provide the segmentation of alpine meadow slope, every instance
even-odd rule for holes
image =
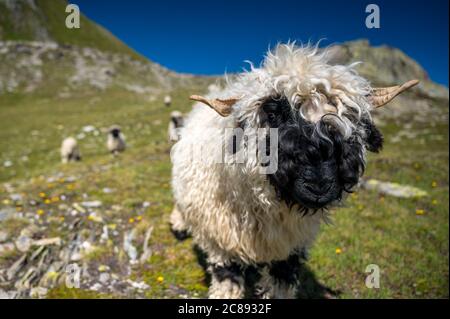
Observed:
[[[191,109],[190,94],[206,92],[208,85],[221,81],[221,77],[206,77],[176,73],[139,55],[103,28],[83,16],[79,31],[64,28],[66,0],[0,0],[0,298],[193,298],[206,296],[208,276],[204,273],[202,256],[192,246],[191,240],[178,243],[170,232],[168,221],[173,204],[170,186],[170,144],[166,135],[170,112],[176,110],[186,113]],[[374,117],[385,137],[385,147],[381,153],[369,156],[365,177],[417,187],[428,194],[422,197],[398,198],[375,190],[357,189],[332,215],[334,225],[325,225],[302,272],[302,298],[448,298],[449,211],[448,154],[448,89],[431,81],[420,65],[398,49],[386,46],[372,47],[365,39],[336,45],[333,61],[337,63],[363,62],[357,69],[376,85],[393,85],[416,77],[422,82],[413,90],[399,97],[388,107],[376,111]],[[117,123],[125,134],[128,148],[121,156],[111,157],[106,148],[106,135],[109,127]],[[59,148],[63,138],[74,135],[80,146],[83,161],[66,165],[60,163]],[[380,289],[370,289],[365,286],[366,266],[377,264],[381,270]],[[69,264],[81,270],[79,288],[66,286]],[[164,106],[163,99],[167,93],[172,97],[171,107]]]

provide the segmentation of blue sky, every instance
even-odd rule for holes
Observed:
[[[250,60],[258,64],[269,46],[286,40],[313,41],[324,39],[323,45],[357,39],[366,38],[374,45],[386,44],[400,48],[423,66],[433,80],[448,86],[449,51],[448,38],[448,0],[370,0],[366,1],[356,0],[312,0],[306,1],[296,0],[221,0],[201,1],[189,0],[185,1],[165,0],[154,1],[142,0],[114,1],[104,0],[72,0],[68,2],[78,4],[82,12],[95,21],[108,29],[128,45],[148,58],[176,71],[198,74],[217,74],[240,71],[245,65],[244,60]],[[367,29],[365,25],[366,14],[365,9],[369,3],[378,4],[381,12],[381,29]]]

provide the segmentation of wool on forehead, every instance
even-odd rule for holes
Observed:
[[[354,128],[354,121],[358,119],[363,115],[370,117],[369,110],[371,106],[366,97],[372,91],[369,82],[357,74],[355,67],[357,63],[346,65],[330,65],[329,61],[332,55],[331,50],[309,45],[298,46],[294,43],[288,44],[280,44],[267,53],[260,67],[255,67],[250,63],[250,70],[242,73],[232,80],[228,80],[227,88],[221,93],[222,97],[237,96],[242,98],[235,106],[237,116],[258,125],[257,111],[255,112],[267,97],[280,96],[286,97],[292,107],[305,119],[316,124],[323,118],[340,129],[344,136],[349,136]],[[332,115],[324,117],[328,114]]]

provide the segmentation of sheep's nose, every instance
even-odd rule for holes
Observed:
[[[318,197],[320,197],[329,192],[332,186],[331,184],[326,184],[322,185],[318,184],[320,185],[307,185],[305,188],[312,194]]]

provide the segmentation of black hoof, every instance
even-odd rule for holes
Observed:
[[[185,240],[190,237],[189,233],[185,230],[176,230],[171,227],[171,229],[170,227],[172,233],[175,237],[177,240],[181,241]]]

